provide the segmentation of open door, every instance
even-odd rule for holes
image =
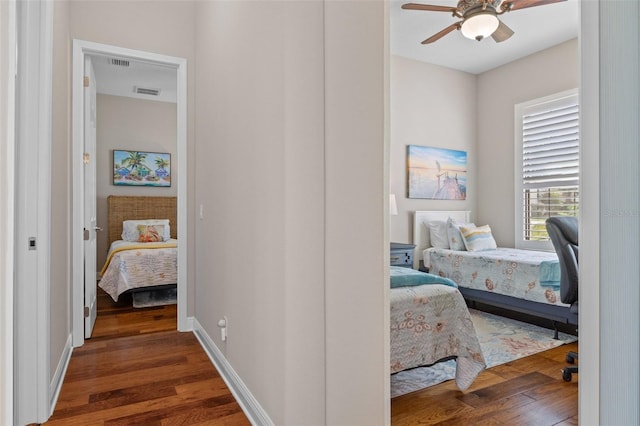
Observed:
[[[95,152],[88,141],[96,142],[95,137],[87,137],[86,133],[93,132],[97,124],[97,118],[91,119],[91,93],[95,95],[97,87],[85,62],[85,57],[100,58],[111,56],[136,60],[171,68],[176,71],[177,86],[176,90],[177,128],[177,190],[178,204],[177,227],[184,230],[188,229],[187,186],[187,132],[188,122],[187,115],[187,59],[80,40],[73,39],[72,104],[72,192],[72,277],[71,314],[73,347],[81,347],[84,343],[86,333],[88,337],[97,312],[96,299],[97,282],[94,252],[97,248],[95,242],[96,214],[87,213],[91,210],[95,211],[96,187],[94,183],[98,180],[94,178],[95,170]],[[179,249],[178,254],[178,331],[193,331],[193,320],[188,317],[187,302],[188,298],[187,279],[187,250]],[[185,232],[181,234],[179,247],[189,247],[189,233]],[[85,76],[89,77],[87,82],[89,88],[85,89],[83,82]],[[82,158],[86,158],[90,161],[86,167]],[[89,317],[85,324],[85,311]],[[90,199],[92,207],[87,208]],[[84,157],[85,151],[90,156]]]
[[[85,56],[84,99],[84,155],[83,159],[84,167],[84,215],[83,219],[84,233],[84,295],[85,337],[90,339],[97,315],[97,255],[96,232],[101,229],[97,226],[96,177],[96,89],[95,76],[90,56]]]

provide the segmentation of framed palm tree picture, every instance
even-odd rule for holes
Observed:
[[[139,151],[113,150],[113,184],[117,186],[138,186],[171,187],[171,175],[170,171],[171,161],[171,153],[165,153],[145,152]]]

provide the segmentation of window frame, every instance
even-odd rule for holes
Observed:
[[[580,108],[579,93],[577,88],[516,104],[514,110],[514,146],[515,156],[514,160],[515,178],[514,186],[515,190],[515,247],[519,249],[523,249],[547,251],[553,251],[554,249],[551,241],[533,241],[524,239],[525,219],[524,215],[525,205],[524,201],[523,168],[523,153],[524,149],[523,132],[523,115],[546,111],[557,106],[563,106],[577,104]],[[578,194],[580,187],[578,183]]]

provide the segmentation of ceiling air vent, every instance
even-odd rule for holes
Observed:
[[[114,58],[110,58],[109,61],[110,64],[116,66],[124,67],[128,67],[131,65],[130,64],[129,60]]]
[[[134,86],[134,93],[139,94],[154,96],[158,96],[160,92],[160,89],[146,88]]]

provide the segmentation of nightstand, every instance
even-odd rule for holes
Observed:
[[[415,245],[411,244],[399,243],[395,243],[391,242],[390,245],[390,266],[399,266],[411,268],[413,267],[413,257],[414,253]]]

